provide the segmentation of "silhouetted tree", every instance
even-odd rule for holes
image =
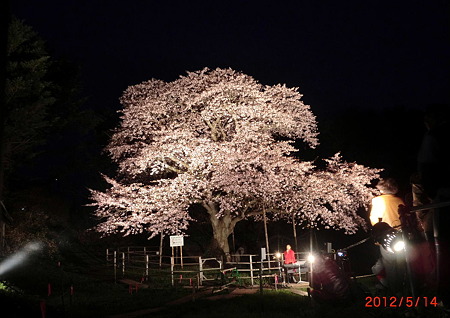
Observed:
[[[89,172],[94,162],[92,154],[96,152],[95,145],[95,128],[99,120],[95,114],[84,106],[86,99],[80,98],[81,92],[78,67],[69,61],[61,59],[57,60],[50,58],[44,42],[32,28],[13,16],[9,26],[7,52],[4,122],[4,137],[1,144],[2,149],[1,168],[3,175],[1,183],[3,202],[14,219],[14,227],[9,236],[9,243],[20,242],[20,237],[17,233],[25,231],[30,222],[23,222],[26,214],[31,221],[35,215],[47,215],[34,219],[49,223],[47,229],[60,230],[67,220],[70,209],[74,202],[80,204],[80,197],[86,198],[86,176]],[[60,198],[52,192],[57,191]]]

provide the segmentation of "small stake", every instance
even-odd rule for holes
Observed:
[[[46,304],[45,300],[41,300],[40,302],[41,316],[43,318],[47,317],[46,316]]]
[[[133,290],[135,290],[137,294],[138,290],[138,286],[137,282],[134,286],[131,284],[129,284],[129,293],[132,294],[133,294]]]

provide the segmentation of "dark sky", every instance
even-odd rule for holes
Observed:
[[[349,107],[381,108],[401,105],[416,108],[434,102],[449,102],[450,70],[449,62],[450,50],[449,14],[450,0],[409,1],[399,0],[391,1],[319,1],[315,0],[290,2],[272,1],[205,1],[201,3],[193,1],[95,0],[11,0],[11,12],[35,28],[47,42],[54,55],[65,56],[81,65],[85,88],[93,103],[100,107],[118,107],[118,99],[125,88],[151,78],[173,80],[186,71],[200,70],[204,67],[230,67],[250,75],[264,84],[285,83],[289,86],[299,87],[305,102],[311,105],[314,112],[324,113]]]
[[[252,76],[264,84],[285,83],[299,88],[304,100],[319,117],[339,112],[347,116],[344,110],[349,107],[372,110],[400,106],[413,109],[420,109],[431,103],[450,103],[450,0],[352,0],[332,1],[322,0],[270,1],[227,1],[107,0],[10,0],[11,12],[30,25],[46,40],[52,56],[68,58],[80,65],[85,93],[89,98],[89,105],[100,112],[110,113],[120,107],[118,99],[127,87],[154,78],[171,81],[188,71],[219,67],[229,67]],[[327,133],[336,139],[328,142],[343,151],[344,158],[395,173],[407,184],[411,170],[415,167],[416,141],[421,141],[404,129],[398,129],[404,135],[391,133],[392,149],[386,146],[380,136],[384,126],[377,130],[358,119],[353,124],[358,128],[347,131],[348,121],[344,121],[340,130]],[[62,160],[61,165],[71,170],[64,175],[58,171],[59,187],[75,187],[83,170],[86,175],[98,172],[97,166],[90,170]],[[366,134],[372,131],[372,139],[366,137],[363,144],[359,144],[349,137]],[[88,196],[83,186],[83,192],[77,188],[81,202]],[[378,142],[375,146],[369,145],[366,139]],[[94,182],[88,181],[88,186],[95,189]],[[414,126],[423,128],[421,121]],[[397,128],[397,121],[389,125]]]

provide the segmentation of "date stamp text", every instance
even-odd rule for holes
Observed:
[[[394,296],[388,297],[382,296],[384,297],[374,296],[376,297],[369,296],[365,298],[366,304],[365,302],[365,307],[389,307],[393,308],[398,307],[417,307],[421,306],[426,307],[431,306],[436,307],[438,304],[437,297],[425,297],[427,296],[417,297],[404,296],[398,297]]]

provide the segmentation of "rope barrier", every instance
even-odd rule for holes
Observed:
[[[345,251],[349,249],[359,245],[363,243],[364,243],[370,239],[372,238],[370,237],[368,237],[356,243],[342,249],[340,249]]]
[[[425,205],[417,206],[410,208],[411,213],[412,212],[415,212],[424,210],[438,208],[445,207],[450,205],[450,202],[446,201],[448,202],[441,202],[429,204]]]

